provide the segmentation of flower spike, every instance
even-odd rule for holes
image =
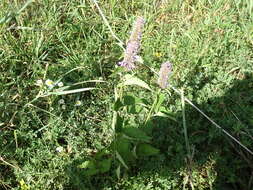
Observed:
[[[168,79],[170,75],[172,72],[172,64],[168,61],[164,63],[161,66],[159,73],[159,77],[157,82],[160,87],[160,88],[164,89],[167,88],[168,83]]]
[[[135,22],[129,39],[127,45],[125,52],[123,61],[119,62],[118,65],[124,67],[129,71],[135,68],[135,64],[134,64],[137,59],[137,55],[140,48],[141,39],[142,35],[142,32],[144,25],[145,22],[143,17],[137,17],[136,21]]]

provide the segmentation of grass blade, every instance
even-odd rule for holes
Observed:
[[[60,91],[50,92],[46,95],[44,96],[53,95],[63,95],[76,93],[92,90],[97,88],[82,88],[80,89],[70,90],[64,91]]]

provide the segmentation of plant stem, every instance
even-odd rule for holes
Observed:
[[[184,135],[186,147],[187,153],[188,158],[190,158],[190,148],[188,136],[187,131],[186,121],[185,114],[185,102],[184,93],[182,89],[181,94],[182,111],[183,125],[184,131]]]
[[[116,35],[113,31],[103,12],[99,6],[97,2],[97,0],[92,0],[99,12],[99,13],[103,20],[105,24],[108,28],[112,36],[119,42],[119,46],[123,49],[124,49],[124,44]]]
[[[153,103],[149,112],[145,121],[145,125],[149,119],[150,119],[151,115],[153,112],[158,100],[158,97],[161,91],[161,89],[159,89],[156,94],[155,99]]]

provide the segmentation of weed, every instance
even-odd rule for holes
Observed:
[[[202,115],[187,103],[182,111],[182,102],[175,92],[158,88],[156,73],[163,62],[170,60],[173,64],[173,73],[169,79],[169,86],[184,90],[184,100],[192,103],[246,147],[252,147],[252,68],[252,1],[235,1],[229,0],[212,2],[207,0],[195,1],[151,1],[77,1],[15,1],[11,2],[3,0],[0,5],[0,138],[0,188],[5,189],[192,189],[252,189],[252,155],[230,138],[225,137],[222,129],[216,128]],[[142,60],[137,57],[136,69],[127,73],[115,64],[123,59],[124,42],[120,39],[128,39],[132,24],[139,14],[145,18],[145,27],[142,37],[142,44],[139,50]],[[186,158],[185,141],[189,141],[191,157],[190,163]],[[97,169],[94,175],[87,175],[87,171],[93,172],[90,168]],[[186,131],[182,126],[187,126],[187,138],[183,138]],[[181,116],[185,116],[185,124]]]

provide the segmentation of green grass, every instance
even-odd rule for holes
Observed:
[[[117,179],[114,171],[88,178],[76,166],[96,152],[109,145],[113,138],[113,132],[111,128],[112,110],[114,99],[114,85],[118,82],[116,78],[111,76],[115,68],[115,64],[122,58],[122,50],[112,36],[92,1],[71,1],[63,0],[53,1],[45,0],[32,2],[20,12],[26,1],[16,0],[11,3],[7,0],[3,0],[0,5],[0,140],[0,176],[0,189],[164,189],[244,189],[252,189],[252,156],[235,144],[186,103],[185,111],[189,142],[194,155],[191,162],[185,160],[187,156],[184,138],[181,102],[180,97],[171,90],[171,96],[166,96],[165,105],[178,122],[162,119],[154,120],[156,127],[152,134],[154,146],[160,149],[160,155],[139,160],[121,179]],[[137,15],[142,15],[146,18],[145,30],[143,35],[141,55],[146,65],[158,71],[161,63],[170,60],[173,64],[173,74],[169,82],[176,87],[184,89],[185,95],[212,118],[248,147],[252,148],[253,124],[253,23],[252,4],[250,0],[241,1],[227,0],[221,1],[195,0],[151,1],[120,1],[111,0],[98,2],[114,32],[124,43],[127,39],[133,22]],[[97,87],[95,90],[60,96],[52,96],[36,98],[41,89],[35,85],[38,79],[56,81],[61,79],[65,86],[84,81],[102,79],[107,83],[86,83],[71,87],[71,89],[90,87]],[[143,80],[152,85],[156,82],[156,76],[141,67],[140,72]],[[150,98],[148,92],[138,90],[133,91],[141,97]],[[57,102],[61,99],[65,100],[66,110]],[[77,100],[83,101],[81,107],[74,106]],[[56,147],[63,147],[64,151],[60,153],[56,151]]]

